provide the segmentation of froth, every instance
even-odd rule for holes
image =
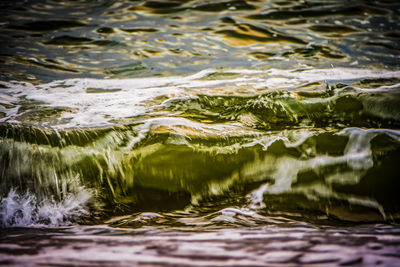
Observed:
[[[30,226],[54,226],[69,225],[83,216],[88,215],[89,211],[86,205],[92,195],[84,189],[75,195],[70,195],[62,201],[58,202],[52,199],[46,199],[39,202],[34,195],[27,192],[24,194],[17,193],[17,190],[11,189],[7,196],[2,199],[0,203],[0,226],[3,227],[17,226],[21,227]]]
[[[306,82],[327,81],[341,81],[356,80],[364,78],[381,78],[400,77],[400,72],[396,71],[370,70],[351,68],[334,68],[326,69],[287,70],[273,69],[263,71],[257,70],[225,70],[207,69],[189,76],[156,77],[129,79],[75,79],[55,81],[47,84],[34,85],[26,82],[1,82],[7,88],[2,90],[0,97],[0,110],[4,115],[0,122],[22,122],[30,111],[25,106],[27,101],[34,101],[34,114],[39,114],[40,119],[35,119],[30,123],[41,124],[58,128],[83,127],[95,127],[118,124],[120,120],[146,115],[156,116],[158,112],[172,116],[175,114],[167,109],[163,105],[167,100],[185,97],[196,97],[201,94],[216,95],[228,95],[237,94],[252,95],[278,89],[292,89]],[[213,73],[232,73],[236,75],[228,79],[221,78],[217,79],[212,78]],[[49,110],[61,111],[59,115],[53,115]]]

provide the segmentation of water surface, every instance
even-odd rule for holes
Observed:
[[[2,264],[31,265],[208,265],[276,266],[311,265],[376,265],[395,266],[399,264],[399,228],[400,200],[398,196],[400,147],[400,42],[400,4],[394,1],[102,1],[1,1],[0,6],[0,189],[0,260]]]

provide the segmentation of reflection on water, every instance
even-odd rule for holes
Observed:
[[[2,245],[0,252],[9,254],[2,258],[1,263],[6,264],[14,263],[15,265],[33,262],[39,264],[101,266],[121,265],[162,266],[166,265],[185,266],[293,266],[301,265],[334,266],[397,266],[399,251],[399,231],[396,227],[378,224],[353,227],[330,228],[326,226],[319,228],[288,220],[284,225],[277,226],[273,225],[258,227],[234,228],[215,228],[206,231],[174,228],[164,229],[149,227],[139,230],[111,228],[105,226],[52,229],[12,229],[0,238]]]
[[[396,1],[316,1],[246,0],[190,1],[78,1],[28,0],[30,1],[0,1],[0,264],[23,265],[31,264],[80,265],[206,265],[211,266],[376,265],[395,266],[399,264],[399,234],[400,202],[398,197],[400,146],[400,4]]]
[[[219,1],[213,2],[193,1],[41,1],[1,1],[1,45],[2,79],[32,80],[37,82],[76,77],[129,77],[193,73],[211,67],[271,68],[295,68],[310,65],[316,67],[345,66],[351,65],[392,68],[398,67],[399,49],[398,3],[394,1],[329,1],[325,3],[317,1]]]

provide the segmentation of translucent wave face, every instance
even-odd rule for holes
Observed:
[[[54,134],[34,128],[6,128],[9,136],[4,138],[0,147],[1,165],[6,167],[3,171],[1,194],[7,195],[9,188],[18,187],[20,192],[24,190],[31,192],[31,197],[7,197],[3,207],[6,217],[19,219],[4,219],[10,223],[28,220],[23,208],[27,206],[39,211],[43,205],[66,211],[67,219],[70,209],[73,217],[75,204],[69,209],[70,199],[83,199],[82,208],[87,207],[95,211],[98,207],[105,206],[104,213],[110,216],[116,214],[127,214],[139,211],[162,211],[175,210],[178,218],[185,218],[187,213],[179,214],[187,207],[193,206],[193,221],[203,221],[202,216],[233,205],[258,215],[272,212],[288,212],[293,216],[298,216],[297,210],[304,210],[303,218],[334,216],[343,220],[360,221],[396,218],[398,211],[398,202],[395,197],[397,180],[396,158],[399,154],[400,137],[398,130],[347,128],[340,131],[331,127],[308,129],[289,129],[269,131],[250,130],[234,124],[204,124],[181,118],[168,118],[162,117],[148,120],[143,124],[117,128],[58,131]],[[90,201],[79,196],[84,188],[92,192],[94,199]],[[56,204],[44,204],[54,197]],[[254,218],[248,217],[250,225]],[[379,176],[384,171],[385,177]]]

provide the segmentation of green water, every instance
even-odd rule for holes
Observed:
[[[399,4],[394,1],[41,1],[1,1],[0,6],[0,216],[0,262],[6,264],[61,264],[112,265],[116,264],[183,265],[305,265],[310,264],[339,265],[398,265],[398,223],[400,212],[399,184],[400,134]],[[37,249],[47,243],[41,236],[48,237],[49,248]],[[90,253],[103,256],[96,260],[90,260]],[[26,243],[23,237],[32,237],[32,243]],[[288,238],[277,236],[279,232],[288,234]]]

